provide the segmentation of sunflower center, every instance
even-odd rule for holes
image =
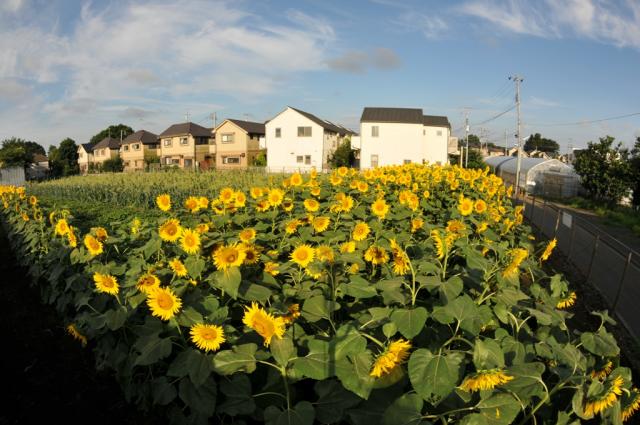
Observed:
[[[303,251],[299,251],[296,256],[299,261],[303,261],[307,259],[308,258],[308,254],[306,250],[301,250]]]
[[[157,298],[157,302],[159,306],[163,309],[168,310],[173,306],[173,301],[170,296],[169,296],[165,294],[159,294]]]
[[[203,329],[201,332],[201,337],[206,340],[214,340],[218,337],[217,332],[215,329]]]
[[[104,278],[102,282],[103,286],[107,287],[108,288],[112,288],[114,285],[114,283],[112,279],[110,278]]]

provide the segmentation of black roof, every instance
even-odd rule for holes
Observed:
[[[336,133],[342,135],[350,135],[355,134],[354,132],[341,126],[335,124],[325,120],[323,120],[312,114],[292,107],[288,107],[291,109],[299,113],[322,127],[326,130],[330,132]]]
[[[175,136],[190,134],[196,137],[212,137],[212,130],[191,122],[181,123],[172,125],[160,134],[158,137]]]
[[[445,127],[450,129],[451,127],[447,117],[445,116],[432,116],[426,115],[424,116],[423,117],[423,123],[425,126],[436,127]]]
[[[122,144],[129,144],[133,143],[140,142],[144,145],[149,145],[158,144],[158,137],[156,134],[149,132],[145,130],[140,130],[133,133],[128,136],[123,140]]]
[[[247,132],[247,133],[252,134],[265,135],[265,124],[263,123],[253,122],[234,119],[226,119],[233,123]]]
[[[94,145],[95,144],[89,143],[84,143],[82,144],[81,144],[84,149],[87,153],[91,153],[93,151]]]
[[[120,142],[116,139],[108,137],[104,137],[101,141],[94,145],[93,150],[106,148],[113,149],[119,149],[120,147]]]
[[[369,107],[365,107],[361,117],[361,122],[377,122],[400,123],[423,124],[423,116],[422,109],[408,108]]]

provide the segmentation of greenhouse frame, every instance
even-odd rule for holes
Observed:
[[[529,195],[544,196],[555,198],[562,198],[573,197],[577,195],[580,187],[580,179],[573,167],[556,159],[534,158],[522,157],[521,161],[519,186]],[[504,156],[484,157],[484,162],[499,176],[504,180],[507,185],[515,185],[517,165],[517,157]]]

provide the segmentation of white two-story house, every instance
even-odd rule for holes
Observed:
[[[320,170],[329,168],[328,161],[331,155],[345,138],[355,133],[343,127],[321,119],[314,115],[291,107],[288,107],[265,124],[265,134],[267,153],[267,170],[274,172],[308,171],[313,168]]]
[[[422,109],[403,108],[364,107],[360,123],[360,166],[364,169],[380,166],[405,164],[410,163],[431,163],[446,164],[448,160],[448,144],[451,131],[451,127],[447,117],[424,115]]]

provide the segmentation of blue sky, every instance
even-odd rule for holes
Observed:
[[[200,0],[142,1],[4,0],[0,6],[0,139],[16,135],[48,146],[68,137],[83,143],[107,125],[119,122],[158,133],[189,115],[190,120],[211,127],[213,111],[220,121],[226,117],[261,121],[269,119],[289,105],[356,129],[363,106],[421,107],[426,114],[448,116],[456,135],[461,135],[464,108],[469,108],[470,131],[502,145],[506,129],[509,144],[514,144],[515,110],[479,126],[484,121],[510,108],[514,102],[514,85],[507,78],[516,73],[524,78],[521,91],[523,135],[538,132],[559,142],[562,148],[586,146],[586,142],[608,134],[630,146],[640,134],[640,115],[594,123],[586,122],[640,112],[640,7],[638,0],[520,0],[396,1],[389,0],[211,1]]]

